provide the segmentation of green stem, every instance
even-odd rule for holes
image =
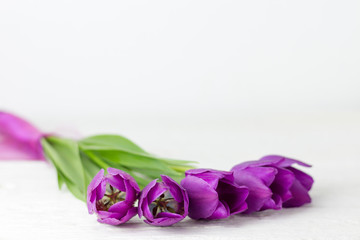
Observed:
[[[110,167],[111,166],[107,164],[103,161],[97,156],[93,152],[89,151],[84,151],[85,154],[90,157],[90,159],[94,162],[100,167],[106,170],[106,169]]]

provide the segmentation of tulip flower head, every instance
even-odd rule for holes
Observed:
[[[182,188],[183,186],[188,193],[189,197],[189,217],[196,219],[221,219],[229,217],[231,215],[245,211],[247,208],[247,204],[245,201],[249,192],[247,187],[237,185],[234,181],[233,173],[231,172],[208,169],[193,169],[185,172],[186,177],[181,182]]]
[[[162,182],[159,183],[155,180],[149,183],[143,190],[140,196],[139,201],[139,215],[140,219],[143,215],[146,219],[145,222],[151,225],[158,226],[169,226],[174,224],[184,219],[188,214],[188,207],[189,203],[188,196],[186,192],[179,184],[169,177],[161,174]]]
[[[88,187],[87,198],[87,205],[90,214],[97,213],[98,221],[102,223],[106,223],[112,225],[118,225],[126,222],[137,214],[137,208],[133,206],[137,198],[140,190],[135,180],[128,174],[120,170],[112,168],[107,168],[108,175],[104,176],[104,172],[103,168],[94,178]]]
[[[250,213],[256,211],[271,209],[279,210],[283,207],[297,207],[306,203],[310,203],[311,199],[308,193],[312,186],[313,180],[310,176],[299,170],[290,166],[293,164],[298,164],[306,167],[310,167],[310,165],[297,160],[275,155],[268,155],[256,161],[245,162],[237,165],[232,168],[236,183],[247,186],[250,192],[247,201],[249,207],[246,213]]]

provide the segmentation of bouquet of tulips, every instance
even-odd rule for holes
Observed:
[[[267,155],[255,161],[244,162],[235,166],[229,171],[200,168],[194,168],[195,162],[162,158],[150,154],[128,139],[117,135],[98,135],[79,140],[69,139],[53,134],[47,134],[40,131],[24,119],[6,112],[0,112],[0,159],[13,159],[46,160],[52,163],[57,172],[59,189],[65,184],[71,193],[80,200],[87,202],[87,207],[90,214],[96,213],[99,222],[114,225],[123,224],[135,216],[144,217],[146,223],[157,226],[170,226],[182,220],[188,216],[193,219],[223,219],[235,214],[244,214],[271,209],[278,210],[289,207],[299,207],[312,201],[308,193],[313,183],[312,177],[292,166],[296,164],[306,167],[311,166],[297,160],[277,155]]]

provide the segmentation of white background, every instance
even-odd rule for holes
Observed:
[[[76,137],[99,133],[116,133],[125,135],[149,151],[163,156],[200,161],[198,166],[226,169],[241,161],[255,159],[270,153],[284,154],[311,163],[315,167],[306,171],[315,177],[315,184],[311,194],[315,202],[303,208],[268,212],[246,217],[234,217],[227,220],[195,223],[189,219],[173,228],[152,228],[135,220],[127,227],[112,228],[96,223],[94,216],[88,216],[82,203],[71,197],[66,191],[60,192],[56,189],[56,176],[51,167],[40,163],[0,162],[0,239],[19,239],[31,232],[33,238],[98,238],[116,239],[121,237],[176,238],[224,238],[265,239],[282,237],[286,239],[360,239],[359,177],[357,173],[360,160],[360,2],[355,0],[335,1],[183,1],[0,1],[0,109],[17,113],[29,119],[46,132],[56,132]],[[19,198],[18,189],[23,189],[26,199]]]

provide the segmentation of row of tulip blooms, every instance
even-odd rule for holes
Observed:
[[[297,160],[275,155],[266,156],[256,161],[245,162],[235,166],[229,171],[221,171],[209,169],[193,169],[185,172],[185,177],[179,184],[170,177],[178,177],[188,165],[187,161],[170,161],[152,156],[131,141],[121,136],[109,135],[101,135],[83,139],[79,141],[56,137],[51,134],[46,134],[39,130],[27,121],[15,115],[0,111],[0,159],[14,159],[45,160],[45,156],[56,168],[59,179],[59,187],[65,182],[71,192],[78,198],[82,200],[86,194],[89,213],[96,213],[100,222],[114,225],[118,225],[126,222],[136,215],[145,218],[146,223],[157,226],[169,226],[182,220],[187,216],[193,219],[223,219],[238,213],[250,213],[270,209],[278,210],[284,207],[298,207],[311,202],[308,192],[311,188],[313,183],[312,177],[291,166],[297,164],[307,167],[311,166]],[[147,178],[156,175],[152,168],[147,168],[147,164],[162,165],[161,169],[166,175],[161,175],[162,181],[153,180],[146,186]],[[114,168],[118,166],[131,170],[133,174],[140,171],[144,178],[137,176],[138,184],[130,174]],[[100,168],[106,165],[108,175],[104,176],[104,169]],[[84,190],[89,183],[87,195]],[[180,170],[174,172],[174,166]],[[145,187],[140,191],[139,185]],[[138,164],[134,164],[133,160],[137,160]]]
[[[193,219],[205,219],[210,220],[223,219],[235,214],[244,213],[249,213],[271,209],[277,210],[290,207],[298,207],[311,202],[308,192],[311,188],[314,181],[311,176],[293,167],[293,163],[310,168],[309,165],[297,160],[275,155],[269,155],[258,160],[241,163],[235,166],[229,171],[222,171],[210,169],[192,169],[185,172],[185,177],[179,184],[170,177],[162,175],[160,183],[157,179],[152,181],[141,191],[134,178],[125,172],[114,168],[108,168],[106,176],[103,169],[96,175],[88,186],[87,197],[87,206],[90,214],[96,213],[99,222],[114,225],[119,225],[128,221],[136,215],[144,218],[146,223],[156,226],[170,226],[182,220],[187,216]]]

